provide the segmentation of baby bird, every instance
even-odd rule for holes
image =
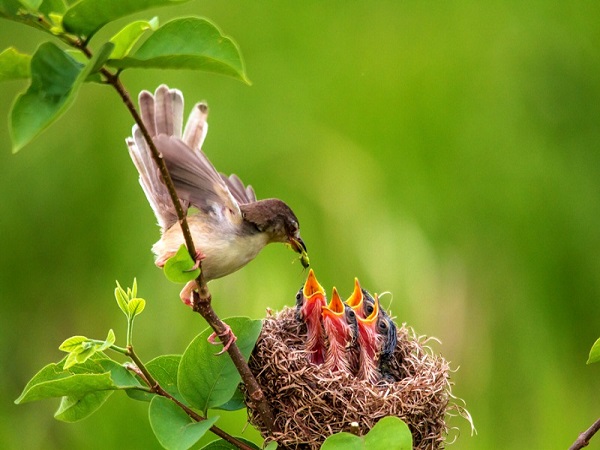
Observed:
[[[313,270],[311,269],[305,283],[296,296],[296,318],[300,321],[306,323],[307,335],[305,345],[309,361],[314,364],[323,364],[325,360],[325,355],[326,351],[325,346],[324,333],[321,321],[323,307],[326,305],[326,292],[317,280]]]
[[[329,369],[333,372],[338,371],[351,373],[348,348],[356,343],[358,335],[358,326],[355,312],[349,306],[344,304],[338,293],[334,286],[331,300],[328,306],[324,306],[322,310],[323,326],[328,339],[329,346],[327,350],[323,367]]]

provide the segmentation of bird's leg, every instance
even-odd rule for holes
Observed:
[[[180,293],[180,297],[183,303],[189,307],[194,308],[194,304],[192,298],[193,293],[197,288],[197,284],[195,280],[191,280],[183,288]]]
[[[214,345],[218,345],[222,343],[226,342],[223,347],[223,349],[219,352],[215,355],[220,355],[226,352],[229,348],[231,344],[237,340],[237,338],[231,329],[230,326],[224,323],[225,329],[220,333],[214,332],[207,338],[208,342]],[[219,337],[221,342],[216,341],[217,336]]]
[[[199,268],[202,260],[205,259],[206,255],[203,254],[200,250],[196,250],[195,259],[195,263],[188,271],[190,272],[195,270]]]

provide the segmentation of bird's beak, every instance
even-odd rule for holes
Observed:
[[[304,268],[306,268],[310,265],[307,251],[306,246],[303,241],[299,236],[289,237],[289,245],[295,252],[300,253],[300,261]]]
[[[355,277],[354,289],[350,297],[347,299],[346,304],[352,308],[357,312],[359,316],[363,317],[362,311],[363,293],[358,279]]]
[[[329,304],[325,308],[324,306],[323,312],[327,314],[327,315],[331,315],[336,314],[340,316],[344,314],[344,306],[343,302],[338,293],[337,289],[334,287],[333,289],[332,298]]]
[[[375,329],[379,313],[379,300],[377,296],[375,296],[375,301],[373,310],[369,316],[365,318],[363,318],[357,315],[357,319],[359,323],[363,324],[365,326]]]
[[[316,294],[321,294],[323,297],[326,294],[324,289],[319,283],[314,274],[314,270],[310,269],[308,276],[303,288],[303,295],[307,299]]]

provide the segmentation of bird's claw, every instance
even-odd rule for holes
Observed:
[[[191,272],[199,268],[202,260],[207,256],[203,254],[200,250],[196,250],[195,258],[195,262],[193,266],[189,269],[185,271],[187,272]]]
[[[216,356],[220,355],[224,353],[229,349],[230,345],[234,343],[237,339],[237,338],[231,329],[229,325],[225,324],[225,329],[222,333],[218,333],[214,332],[207,338],[208,342],[214,345],[218,345],[225,342],[224,338],[228,337],[226,342],[223,347],[221,351],[215,354]],[[218,337],[220,338],[220,342],[217,342],[216,339]]]

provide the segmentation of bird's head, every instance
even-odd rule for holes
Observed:
[[[330,339],[334,339],[343,342],[344,346],[354,342],[357,336],[357,325],[356,316],[352,308],[344,304],[335,287],[334,287],[330,303],[322,308],[323,324],[326,331]]]
[[[270,242],[280,242],[288,244],[294,251],[300,254],[300,259],[303,267],[307,268],[309,265],[309,260],[306,246],[300,236],[299,223],[297,218],[289,206],[284,202],[278,199],[265,199],[249,204],[243,206],[243,215],[245,220],[254,224],[260,232],[266,233]]]
[[[317,280],[313,270],[311,268],[304,286],[300,290],[296,298],[296,304],[298,309],[299,317],[305,319],[317,314],[321,315],[321,308],[326,305],[326,293],[324,289]]]
[[[358,316],[363,318],[367,316],[364,313],[363,304],[364,298],[363,291],[360,284],[358,279],[355,277],[354,284],[354,289],[350,297],[346,300],[346,304],[352,308]]]

